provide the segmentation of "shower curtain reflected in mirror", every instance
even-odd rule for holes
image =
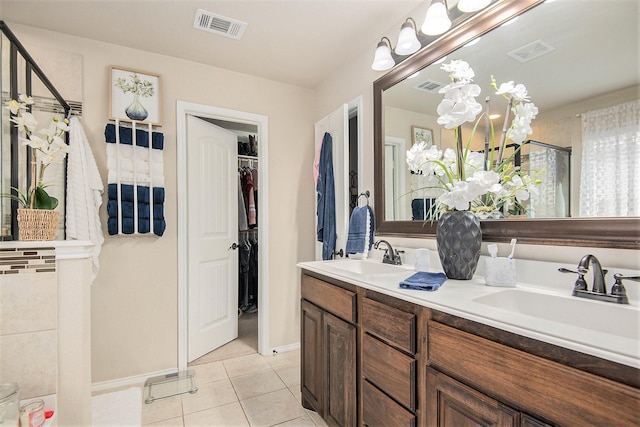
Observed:
[[[640,216],[640,196],[637,192],[640,188],[640,99],[610,107],[582,113],[582,135],[583,149],[580,185],[580,216],[588,217],[605,216]]]

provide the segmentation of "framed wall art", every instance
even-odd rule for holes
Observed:
[[[427,142],[428,146],[433,145],[434,141],[433,136],[433,130],[431,129],[418,126],[412,126],[412,143],[414,144],[422,142]]]
[[[109,119],[113,120],[118,119],[122,121],[133,121],[161,126],[161,94],[160,75],[144,71],[130,69],[114,66],[110,66]]]

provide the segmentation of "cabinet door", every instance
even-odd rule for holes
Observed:
[[[520,427],[552,427],[550,424],[534,418],[526,414],[522,414],[521,420]]]
[[[302,400],[303,406],[322,414],[322,399],[323,381],[324,377],[323,372],[323,362],[322,339],[323,330],[322,321],[322,311],[317,307],[302,299],[301,306],[301,380]]]
[[[357,400],[356,391],[356,327],[326,312],[324,312],[324,333],[325,381],[324,420],[331,426],[356,426],[356,415]]]
[[[514,427],[518,426],[519,412],[505,406],[483,394],[478,392],[435,370],[429,368],[427,372],[427,425],[442,427],[458,427],[487,426]]]

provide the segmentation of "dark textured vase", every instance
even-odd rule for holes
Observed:
[[[454,211],[445,213],[438,221],[436,236],[439,257],[446,276],[451,279],[464,280],[470,280],[476,270],[480,254],[482,236],[479,218],[473,213],[469,211]]]
[[[126,115],[132,120],[139,121],[144,121],[148,116],[148,112],[144,107],[139,101],[138,96],[135,96],[133,101],[125,110]]]

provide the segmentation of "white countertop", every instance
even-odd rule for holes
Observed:
[[[298,267],[407,301],[524,336],[640,369],[640,339],[638,332],[640,317],[637,295],[637,282],[625,282],[631,304],[627,305],[587,300],[571,296],[571,291],[575,277],[557,272],[557,264],[543,262],[518,260],[518,279],[530,272],[541,281],[533,285],[518,282],[516,288],[486,287],[483,277],[479,275],[468,281],[448,280],[436,291],[407,290],[398,288],[399,282],[415,273],[412,267],[400,266],[397,270],[375,274],[361,274],[339,268],[337,263],[351,261],[340,260],[332,261],[299,262]],[[549,319],[544,310],[540,310],[540,315],[528,314],[481,303],[477,299],[512,288],[517,292],[534,292],[524,294],[527,298],[551,296],[561,315],[565,314],[563,303],[567,305],[567,322]],[[623,329],[623,333],[607,333],[610,324]],[[636,324],[622,324],[616,319],[618,315]],[[571,311],[575,306],[581,310],[577,319]],[[594,318],[590,311],[597,311],[602,318]],[[380,263],[379,259],[355,262]],[[440,271],[433,261],[432,255],[432,271]],[[630,273],[615,268],[613,272]],[[613,280],[608,277],[607,289]],[[602,331],[595,329],[604,324]],[[482,272],[483,260],[478,270]],[[525,307],[524,312],[532,312]],[[529,283],[535,282],[529,277]],[[585,308],[589,315],[585,316]]]
[[[0,241],[0,250],[13,250],[36,249],[42,249],[55,248],[56,259],[76,259],[87,258],[92,255],[94,246],[91,241],[69,240],[55,240],[51,241]]]

